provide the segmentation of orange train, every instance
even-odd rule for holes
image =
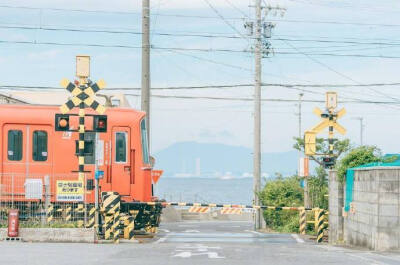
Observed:
[[[64,198],[58,193],[57,184],[64,184],[78,180],[78,147],[77,143],[78,133],[63,131],[55,131],[56,122],[55,115],[60,112],[58,106],[16,105],[0,105],[1,141],[0,164],[0,202],[11,201],[28,202],[45,200],[45,191],[41,198],[27,196],[26,180],[35,180],[48,185],[51,203],[73,200],[64,194]],[[87,116],[85,120],[85,127],[90,131],[85,134],[85,181],[86,191],[83,200],[87,203],[94,203],[95,161],[97,160],[98,170],[103,172],[104,176],[99,180],[100,192],[111,191],[120,193],[122,201],[153,201],[157,199],[153,195],[153,184],[159,179],[152,177],[152,159],[149,154],[145,118],[145,113],[137,110],[120,108],[111,108],[106,110],[107,120],[107,132],[99,133],[96,141],[96,133],[89,130],[93,125],[93,116]],[[160,209],[146,217],[140,212],[141,222],[136,224],[138,228],[146,227],[152,218],[152,225],[158,225]],[[69,125],[71,129],[78,129],[78,116],[70,116]],[[147,213],[150,211],[143,209],[137,209]],[[86,113],[96,115],[91,110]],[[77,110],[70,112],[76,114]]]

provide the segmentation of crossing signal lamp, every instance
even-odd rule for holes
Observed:
[[[322,161],[324,168],[332,168],[335,164],[335,158],[333,157],[324,157],[323,156]]]
[[[107,116],[105,115],[97,115],[93,117],[93,131],[96,132],[106,132],[107,130]]]
[[[69,115],[64,115],[56,114],[55,119],[55,130],[58,131],[69,131]]]

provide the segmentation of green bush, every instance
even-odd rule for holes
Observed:
[[[260,194],[260,198],[263,205],[274,206],[289,206],[298,207],[303,205],[303,190],[300,186],[299,180],[296,176],[285,178],[278,176],[275,180],[268,182]],[[287,211],[265,210],[264,213],[264,218],[268,227],[280,232],[297,232],[299,228],[298,211]]]

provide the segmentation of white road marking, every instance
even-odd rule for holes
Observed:
[[[222,259],[226,257],[221,256],[216,252],[207,252],[197,253],[193,253],[189,251],[184,251],[186,252],[181,252],[177,254],[176,253],[173,257],[189,258],[193,256],[207,255],[209,259]]]
[[[167,233],[171,232],[167,229],[158,229],[158,230],[163,232]]]
[[[182,227],[195,228],[200,227],[197,225],[178,225],[178,227]]]
[[[245,232],[248,232],[259,235],[262,235],[262,233],[256,231],[250,230],[245,230]]]
[[[216,251],[222,248],[218,246],[214,247],[209,247],[205,245],[201,244],[196,244],[194,245],[188,245],[177,247],[175,250],[175,254],[171,257],[189,258],[193,256],[206,256],[210,259],[221,259],[226,257],[224,257],[219,255]]]
[[[302,239],[296,234],[291,234],[292,237],[299,243],[303,243],[306,242]]]
[[[185,230],[184,233],[200,233],[200,231],[198,230]]]

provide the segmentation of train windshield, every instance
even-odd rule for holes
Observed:
[[[146,125],[145,119],[144,118],[141,122],[140,126],[141,130],[142,151],[143,162],[144,164],[148,164],[150,163],[149,158],[148,141],[148,137]]]

